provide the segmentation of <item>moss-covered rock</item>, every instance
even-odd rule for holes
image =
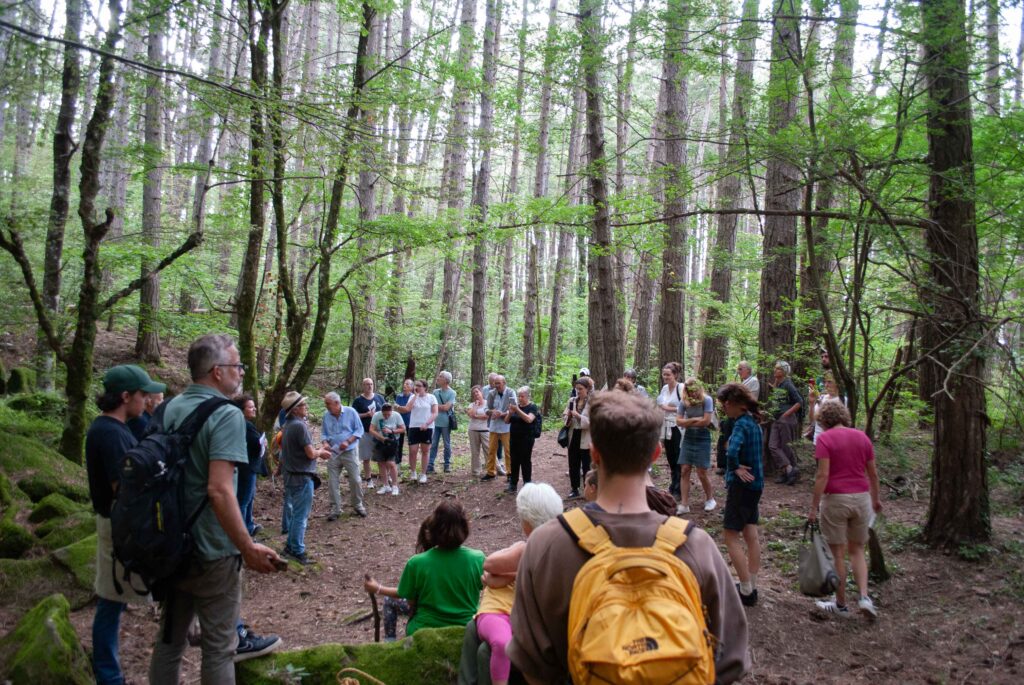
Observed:
[[[12,482],[35,503],[53,493],[58,493],[74,501],[84,503],[89,501],[86,471],[81,465],[75,464],[37,440],[18,435],[7,435],[0,442],[0,470],[4,471]]]
[[[41,523],[55,518],[66,517],[81,511],[85,508],[84,504],[72,501],[60,493],[51,493],[38,502],[33,508],[28,520],[33,523]]]
[[[3,471],[0,471],[0,515],[12,504],[13,500],[12,484]]]
[[[33,416],[8,407],[9,399],[0,401],[0,436],[18,435],[38,440],[52,449],[58,445],[60,436],[63,429],[63,423]]]
[[[5,518],[0,520],[0,558],[11,559],[18,559],[33,546],[35,540],[30,532],[13,521]]]
[[[330,644],[304,650],[275,653],[266,657],[242,662],[235,667],[239,684],[252,685],[267,685],[285,683],[289,665],[295,671],[301,668],[303,685],[335,685],[337,672],[345,667],[357,669],[389,685],[412,683],[424,683],[439,684],[456,682],[464,627],[419,630],[410,638],[397,642],[354,645]],[[350,677],[358,678],[358,674],[350,673]]]
[[[7,371],[5,366],[2,360],[0,360],[0,395],[6,394],[7,390]]]
[[[94,682],[89,659],[79,641],[69,618],[69,604],[66,598],[58,593],[45,598],[22,618],[13,631],[0,640],[0,681],[38,685],[87,685]]]
[[[49,420],[61,426],[63,422],[67,406],[67,400],[62,396],[54,393],[42,392],[28,392],[16,395],[8,399],[6,404],[11,409],[22,412],[31,417]]]
[[[54,593],[63,592],[73,609],[81,608],[90,602],[93,596],[91,581],[88,588],[84,587],[72,573],[54,559],[49,557],[29,559],[0,559],[0,595],[3,599],[5,606],[28,610],[43,598]]]
[[[34,392],[36,388],[36,374],[34,370],[24,367],[18,367],[11,370],[7,385],[7,392],[11,394]]]
[[[35,533],[44,549],[55,550],[82,540],[96,533],[96,525],[95,516],[91,511],[79,510],[66,517],[51,519],[37,528]]]
[[[97,536],[94,534],[57,550],[52,555],[54,560],[72,574],[80,587],[85,590],[91,591],[94,585],[97,542]]]

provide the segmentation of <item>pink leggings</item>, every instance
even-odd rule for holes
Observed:
[[[506,654],[506,647],[512,636],[510,618],[508,614],[494,613],[484,613],[476,617],[478,636],[489,644],[491,649],[490,674],[492,680],[509,680],[511,662]]]

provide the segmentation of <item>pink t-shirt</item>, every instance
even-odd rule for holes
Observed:
[[[867,463],[874,460],[874,452],[872,442],[862,431],[841,426],[836,426],[821,434],[818,438],[815,450],[815,459],[829,459],[829,478],[824,491],[829,494],[855,494],[869,491],[870,485],[865,469]]]

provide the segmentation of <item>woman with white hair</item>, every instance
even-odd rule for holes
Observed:
[[[517,389],[517,401],[510,404],[505,420],[510,426],[510,441],[511,471],[506,492],[515,493],[518,487],[519,476],[521,471],[524,484],[530,483],[532,478],[532,452],[535,440],[534,423],[540,416],[540,410],[536,405],[530,402],[530,389],[527,385]]]
[[[771,458],[780,473],[775,483],[794,485],[799,477],[796,455],[790,444],[798,437],[799,428],[798,413],[804,400],[790,378],[790,365],[785,361],[780,360],[775,364],[769,402],[774,418],[770,428],[768,447]]]
[[[483,577],[484,589],[475,621],[479,637],[490,645],[491,651],[490,671],[491,680],[494,685],[504,685],[508,682],[511,664],[506,653],[506,647],[512,636],[510,615],[515,594],[514,584],[519,561],[526,546],[526,541],[519,541],[509,547],[491,554],[485,560]],[[535,529],[563,513],[562,499],[550,485],[543,483],[527,483],[517,496],[516,505],[524,535],[528,538]]]

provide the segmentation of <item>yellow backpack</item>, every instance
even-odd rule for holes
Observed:
[[[568,654],[569,670],[575,684],[610,683],[655,685],[662,683],[713,683],[715,679],[714,650],[715,638],[707,628],[706,612],[696,578],[690,568],[674,554],[687,540],[688,521],[672,516],[660,526],[653,546],[638,548],[616,547],[603,527],[594,524],[583,510],[578,508],[566,513],[560,518],[576,538],[580,547],[592,555],[575,577],[570,604],[568,630],[569,647]]]

